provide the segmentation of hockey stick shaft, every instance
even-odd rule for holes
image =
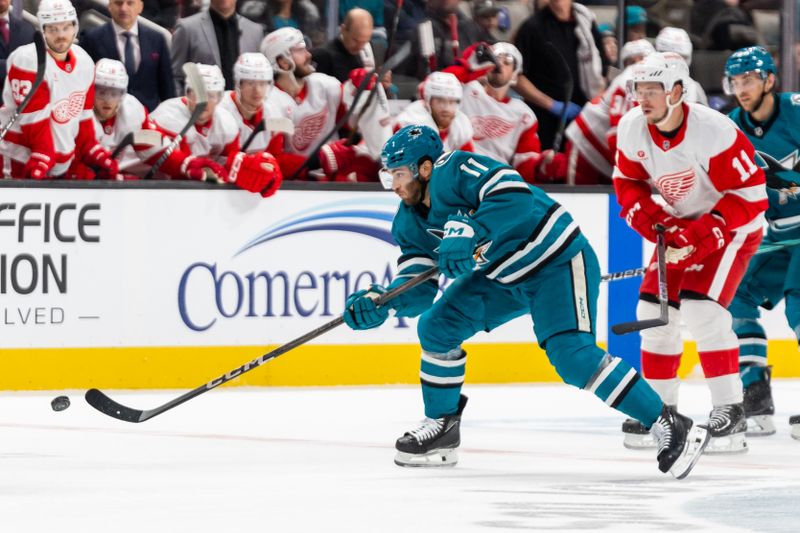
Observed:
[[[124,421],[138,423],[154,417],[242,375],[287,352],[308,342],[341,325],[344,321],[343,316],[339,316],[333,320],[241,366],[162,405],[150,410],[138,410],[124,406],[113,400],[98,389],[91,389],[86,392],[85,399],[92,407],[109,416]],[[383,305],[399,295],[437,276],[439,272],[438,267],[432,267],[393,289],[381,295],[376,301],[377,306]]]
[[[254,140],[257,135],[265,130],[265,120],[262,119],[252,132],[248,137],[244,144],[241,146],[240,151],[245,153]]]
[[[666,270],[666,260],[665,227],[657,225],[657,244],[656,249],[658,273],[658,293],[660,308],[660,316],[655,319],[650,319],[640,320],[616,324],[611,328],[613,333],[618,335],[622,335],[651,328],[667,325],[669,320],[669,309],[668,292]]]
[[[601,282],[609,282],[628,279],[642,276],[647,272],[647,267],[639,267],[639,268],[622,271],[613,273],[609,273],[601,276]]]
[[[20,116],[38,90],[44,79],[46,67],[47,53],[42,33],[37,31],[34,35],[34,42],[37,58],[37,68],[34,80],[23,99],[14,111],[8,122],[4,125],[0,131],[0,141],[3,140],[8,132],[19,119]]]
[[[349,108],[326,135],[322,137],[315,147],[309,152],[309,156],[288,179],[288,181],[294,180],[306,170],[315,156],[319,151],[328,141],[349,119],[352,113],[367,87],[375,71],[367,75],[358,87],[352,103]],[[370,91],[370,94],[377,90],[380,80],[388,70],[392,70],[408,56],[411,50],[411,41],[404,44],[398,51],[387,60],[383,64],[377,73],[378,80]]]
[[[783,241],[767,243],[762,244],[755,252],[754,255],[758,255],[773,252],[800,245],[800,239],[791,239]]]
[[[564,57],[555,45],[550,42],[546,42],[547,46],[552,49],[554,56],[557,57],[557,62],[559,65],[564,89],[563,100],[564,106],[560,113],[558,126],[554,138],[552,148],[553,152],[559,152],[563,139],[564,133],[566,126],[568,105],[572,99],[574,84],[572,74]]]

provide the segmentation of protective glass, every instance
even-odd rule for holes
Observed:
[[[393,190],[393,177],[392,173],[388,169],[384,167],[379,172],[378,176],[381,183],[384,189],[389,190]]]
[[[646,88],[638,87],[636,83],[632,80],[628,80],[626,84],[626,91],[632,101],[639,102],[646,101],[658,98],[665,98],[666,92],[663,87],[648,87]]]
[[[722,84],[725,94],[730,95],[734,95],[738,92],[746,92],[754,89],[764,82],[768,74],[760,71],[750,71],[745,73],[729,77],[727,76],[723,78],[723,82]]]
[[[126,92],[124,89],[115,88],[96,85],[95,90],[95,98],[99,100],[106,101],[110,101],[117,102],[122,99]]]

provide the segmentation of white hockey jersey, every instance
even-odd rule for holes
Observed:
[[[313,73],[304,78],[304,85],[297,97],[293,98],[275,85],[270,92],[270,98],[276,97],[288,102],[291,107],[289,115],[293,121],[295,129],[294,134],[289,136],[285,151],[292,153],[297,153],[308,156],[324,135],[328,134],[335,126],[339,115],[342,111],[342,84],[334,77],[320,73]],[[338,135],[334,133],[330,140],[338,140]],[[283,93],[285,97],[275,95],[275,93]]]
[[[291,119],[291,114],[294,103],[287,93],[273,88],[266,96],[262,110],[255,115],[252,120],[246,122],[236,104],[236,91],[229,91],[224,94],[219,106],[229,112],[236,122],[240,136],[240,143],[243,147],[250,138],[256,125],[260,122],[270,117],[283,117]],[[247,153],[256,153],[266,150],[270,143],[277,134],[265,129],[255,135],[247,148]]]
[[[446,130],[440,130],[423,100],[416,100],[409,105],[395,117],[395,130],[411,124],[427,125],[439,133],[444,145],[444,151],[461,150],[473,151],[472,140],[474,133],[469,119],[461,110],[457,110],[454,119]]]
[[[101,121],[94,114],[94,124],[96,136],[101,145],[112,153],[128,133],[144,129],[155,129],[150,121],[146,110],[136,97],[130,94],[125,94],[118,107],[116,115],[105,121]],[[116,158],[119,164],[119,171],[134,174],[144,174],[147,170],[147,166],[141,159],[134,149],[133,145],[128,145]]]
[[[621,120],[618,127],[617,163],[614,172],[614,183],[619,202],[623,207],[630,207],[644,195],[650,196],[651,184],[666,201],[668,212],[682,218],[695,219],[713,211],[724,218],[729,229],[749,233],[762,227],[767,200],[764,172],[754,163],[754,148],[747,138],[728,117],[700,104],[682,104],[685,118],[677,133],[671,138],[665,137],[655,126],[648,124],[640,108],[631,109]]]
[[[196,124],[187,131],[180,144],[181,150],[187,154],[211,158],[224,165],[230,154],[239,151],[239,129],[235,120],[230,113],[218,105],[215,109],[211,119],[208,123],[202,125]],[[191,114],[187,105],[185,97],[177,97],[162,102],[150,115],[151,120],[162,130],[174,139],[188,121]]]
[[[500,101],[489,95],[479,81],[472,81],[464,85],[460,108],[469,119],[473,129],[472,139],[475,152],[509,164],[517,168],[524,161],[534,158],[541,150],[537,134],[538,122],[532,110],[520,99],[510,98]]]
[[[45,149],[37,145],[40,141],[49,142],[49,140],[33,138],[22,131],[24,127],[49,117],[53,154],[45,154],[56,162],[48,174],[55,176],[64,175],[73,159],[77,143],[83,143],[86,151],[96,144],[92,125],[94,94],[94,63],[90,57],[80,46],[72,45],[66,61],[57,62],[51,54],[47,54],[45,75],[40,90],[43,97],[32,99],[22,114],[19,121],[12,126],[0,148],[4,155],[23,163],[30,158],[32,149],[38,152]],[[7,119],[30,89],[36,72],[37,62],[35,46],[31,43],[18,48],[8,57],[8,76],[3,93],[4,113]],[[83,132],[80,124],[86,120]]]

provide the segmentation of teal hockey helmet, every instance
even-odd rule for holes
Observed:
[[[723,88],[726,94],[732,95],[734,92],[731,82],[731,77],[749,72],[757,72],[762,79],[766,79],[769,73],[776,74],[778,73],[771,55],[766,49],[760,46],[753,46],[740,49],[736,51],[727,59],[724,70]]]
[[[443,144],[438,132],[426,125],[407,125],[396,132],[385,144],[381,153],[381,158],[384,169],[380,174],[382,185],[387,189],[392,189],[392,177],[389,170],[402,167],[407,167],[417,179],[420,164],[427,158],[434,162],[443,154]]]

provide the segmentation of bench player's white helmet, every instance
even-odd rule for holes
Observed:
[[[75,9],[69,0],[41,0],[38,6],[37,17],[41,29],[47,24],[51,24],[70,21],[77,26],[78,22],[77,14]]]
[[[125,66],[119,61],[102,57],[97,63],[95,69],[95,86],[107,87],[115,89],[119,89],[126,93],[129,79]]]
[[[251,80],[272,82],[274,77],[274,72],[270,63],[264,55],[256,52],[257,53],[247,53],[241,54],[233,67],[234,82],[238,86],[242,80]]]
[[[446,72],[436,71],[427,76],[421,88],[425,101],[429,104],[432,97],[436,97],[453,100],[462,100],[463,92],[462,84],[455,75]]]
[[[514,74],[517,75],[522,71],[523,65],[523,58],[519,50],[512,44],[505,42],[498,42],[492,46],[493,53],[496,57],[505,56],[509,56],[513,58],[514,62]]]
[[[656,38],[655,45],[656,51],[661,52],[675,52],[681,55],[685,60],[687,65],[691,65],[693,46],[690,38],[687,32],[681,28],[671,27],[665,27],[659,33]]]
[[[265,36],[260,46],[260,51],[269,61],[275,71],[286,73],[294,72],[294,62],[292,59],[291,49],[299,47],[306,47],[304,36],[299,29],[290,27],[285,27],[274,31]],[[286,70],[281,69],[278,63],[279,57],[284,57],[290,64],[290,68]]]
[[[203,79],[209,100],[215,100],[219,101],[225,89],[225,80],[219,66],[202,64],[198,63],[197,65],[198,71]],[[187,80],[186,91],[192,90]]]
[[[641,62],[632,66],[631,77],[627,83],[627,91],[633,100],[637,100],[636,89],[637,83],[651,82],[660,83],[667,94],[666,100],[667,112],[662,120],[657,122],[656,126],[662,125],[668,120],[675,108],[681,105],[686,90],[685,85],[688,78],[688,66],[683,62],[679,65],[674,58],[667,53],[656,52],[649,55]],[[678,82],[682,88],[681,94],[676,102],[672,102],[669,97],[669,93]]]
[[[629,41],[624,44],[620,52],[620,56],[623,64],[629,59],[640,57],[642,59],[656,51],[653,46],[647,39],[637,39],[639,40]]]

